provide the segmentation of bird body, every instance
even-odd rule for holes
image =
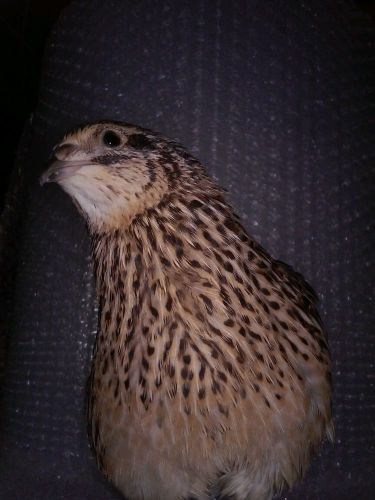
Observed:
[[[116,122],[102,122],[87,126],[65,137],[55,152],[57,162],[43,175],[42,182],[55,180],[68,192],[87,221],[90,234],[100,308],[99,327],[90,380],[89,412],[90,434],[100,468],[128,499],[199,499],[222,498],[266,500],[285,486],[291,486],[306,470],[312,454],[326,434],[332,436],[330,369],[329,353],[313,290],[287,265],[275,260],[247,234],[219,187],[207,176],[202,166],[179,145],[146,129]]]

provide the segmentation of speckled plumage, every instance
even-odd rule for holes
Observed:
[[[304,473],[314,450],[326,434],[332,437],[330,373],[330,361],[326,339],[316,307],[316,296],[308,284],[287,265],[275,260],[248,235],[226,200],[223,192],[206,174],[200,163],[176,143],[140,127],[113,122],[103,122],[87,126],[66,136],[54,152],[58,160],[43,176],[43,181],[56,181],[68,192],[87,221],[91,237],[100,309],[99,329],[92,366],[89,414],[92,441],[100,468],[128,499],[229,498],[259,500],[268,499],[286,485],[290,486]]]

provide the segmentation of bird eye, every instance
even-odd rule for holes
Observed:
[[[108,147],[114,148],[115,147],[119,146],[121,143],[121,139],[118,134],[111,130],[108,130],[103,134],[102,139],[103,143]]]

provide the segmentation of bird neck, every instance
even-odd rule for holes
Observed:
[[[147,294],[166,294],[169,283],[194,278],[195,273],[201,275],[205,266],[210,275],[209,262],[213,257],[212,246],[218,243],[216,236],[222,239],[227,237],[224,231],[231,232],[232,228],[225,228],[226,221],[233,215],[220,190],[202,183],[200,190],[180,192],[176,191],[162,199],[157,206],[150,208],[135,216],[130,224],[121,229],[115,229],[103,232],[92,233],[92,247],[97,288],[101,309],[101,327],[103,331],[115,330],[123,336],[125,327],[124,320],[133,325],[138,307]],[[197,268],[197,260],[201,261],[204,254],[207,265]],[[133,317],[129,316],[134,307]],[[207,189],[212,190],[208,196]]]
[[[130,391],[136,386],[136,377],[145,372],[143,364],[149,350],[156,353],[149,356],[150,370],[157,379],[161,366],[168,366],[169,346],[184,341],[186,329],[194,327],[198,317],[203,317],[206,309],[212,307],[205,293],[219,293],[218,274],[214,271],[218,265],[216,248],[223,244],[224,240],[240,241],[225,225],[231,211],[218,191],[216,200],[213,196],[209,206],[204,188],[200,194],[196,191],[183,197],[175,193],[154,208],[136,217],[127,229],[91,235],[98,295],[100,304],[100,327],[96,347],[97,358],[108,356],[108,352],[113,352],[119,366],[125,363],[129,370]],[[206,303],[196,297],[200,292]]]

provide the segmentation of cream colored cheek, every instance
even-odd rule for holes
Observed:
[[[101,177],[90,176],[90,178],[83,174],[79,171],[73,176],[61,182],[62,187],[67,191],[73,196],[77,196],[79,194],[86,199],[94,202],[98,202],[108,200],[110,193],[107,188],[105,180]]]
[[[83,167],[78,173],[95,182],[105,185],[111,188],[112,190],[117,189],[123,192],[127,192],[132,193],[141,192],[144,186],[149,180],[149,173],[144,160],[136,160],[120,165],[111,165],[106,167],[100,166],[91,166]]]
[[[148,171],[144,164],[139,163],[137,164],[131,164],[126,167],[120,167],[110,166],[106,167],[98,166],[89,166],[81,168],[75,175],[64,180],[61,184],[62,188],[76,201],[92,222],[101,221],[114,220],[128,212],[128,210],[139,210],[145,185],[148,183],[149,179]]]

